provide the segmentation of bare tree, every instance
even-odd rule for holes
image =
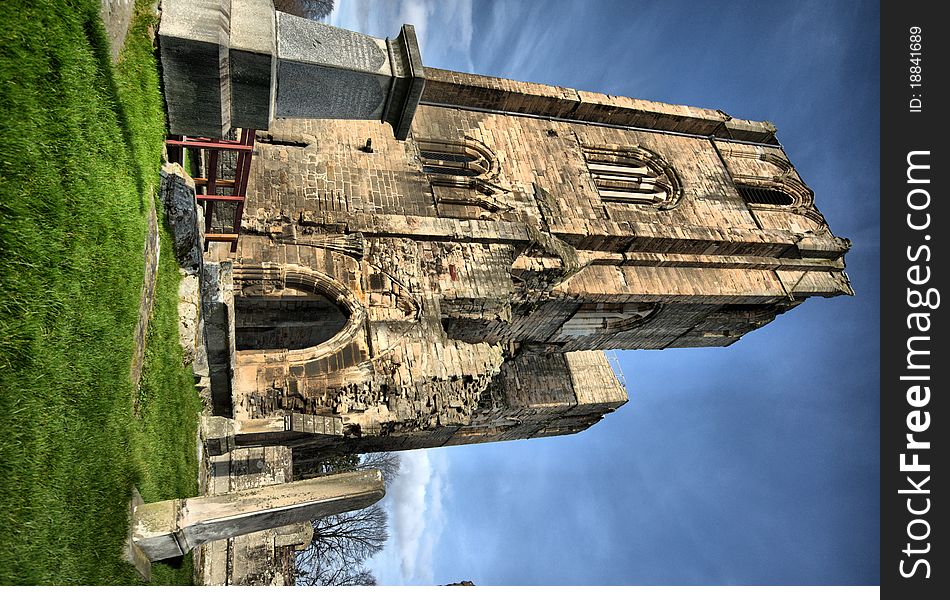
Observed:
[[[398,474],[400,469],[400,456],[395,452],[378,452],[365,454],[360,457],[359,468],[363,469],[376,468],[381,471],[386,485],[390,485]]]
[[[376,579],[363,565],[365,561],[382,550],[388,538],[387,512],[378,504],[360,510],[325,517],[312,521],[314,535],[310,546],[296,556],[296,581],[302,585],[376,585]],[[387,485],[391,484],[400,471],[400,458],[396,452],[367,453],[360,457],[348,455],[322,459],[315,457],[309,459],[320,468],[312,470],[321,475],[367,468],[375,468],[380,470]]]
[[[298,583],[307,585],[344,586],[373,586],[377,585],[377,581],[374,575],[367,570],[352,566],[347,565],[336,569],[325,569],[318,572],[304,574],[302,579],[298,578]]]
[[[315,20],[319,20],[329,16],[334,7],[334,0],[273,0],[276,10],[297,16]]]
[[[310,546],[297,556],[297,580],[299,584],[314,585],[373,585],[375,581],[371,574],[363,568],[363,563],[382,549],[388,537],[386,512],[379,504],[355,511],[323,517],[312,522],[314,536]]]
[[[391,484],[398,474],[400,467],[400,461],[398,453],[388,452],[368,453],[361,456],[352,454],[339,456],[327,456],[308,448],[295,448],[293,455],[293,462],[294,480],[307,479],[324,475],[361,469],[376,468],[382,472],[384,480],[387,485]]]

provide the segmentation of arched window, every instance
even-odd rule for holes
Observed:
[[[602,200],[608,202],[650,206],[665,210],[676,206],[682,193],[679,178],[673,168],[651,151],[640,147],[626,148],[585,146],[582,149],[590,174]]]
[[[792,206],[796,204],[795,199],[785,191],[776,188],[770,187],[746,185],[737,184],[737,189],[740,195],[747,203],[774,206]]]
[[[423,171],[427,175],[433,190],[439,216],[452,218],[473,219],[488,219],[505,206],[491,197],[503,189],[491,182],[497,175],[497,164],[490,150],[475,140],[466,138],[460,141],[449,141],[429,139],[417,139]]]
[[[474,151],[464,144],[440,142],[426,140],[419,143],[424,172],[430,175],[445,175],[464,178],[475,177],[487,173],[491,166],[490,159],[482,154]]]
[[[736,187],[737,194],[745,203],[755,217],[759,227],[784,229],[800,232],[812,232],[827,230],[827,224],[814,205],[814,193],[801,180],[780,149],[753,148],[731,145],[720,149]]]
[[[287,293],[279,296],[235,296],[235,344],[237,350],[258,350],[279,349],[296,350],[317,346],[329,340],[343,329],[349,317],[348,311],[321,293],[302,293],[292,295]]]

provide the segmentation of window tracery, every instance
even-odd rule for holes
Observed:
[[[650,206],[663,210],[674,208],[678,203],[682,195],[682,188],[679,177],[673,168],[655,153],[642,147],[625,148],[600,146],[583,146],[582,150],[590,173],[602,200],[610,202]]]
[[[492,196],[504,190],[492,181],[497,178],[497,162],[492,152],[484,145],[469,137],[459,141],[450,141],[431,139],[417,139],[422,169],[429,179],[437,204],[437,213],[443,217],[470,219],[484,219],[493,218],[494,214],[506,207]]]

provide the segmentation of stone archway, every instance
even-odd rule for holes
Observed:
[[[331,355],[350,343],[362,326],[366,316],[365,309],[353,293],[339,282],[325,274],[295,265],[282,266],[265,264],[260,266],[243,265],[235,268],[235,279],[241,286],[241,292],[235,298],[235,346],[242,356],[278,351],[286,352],[289,360],[310,360]]]
[[[276,349],[297,350],[320,345],[333,338],[345,325],[350,316],[340,306],[322,294],[302,292],[298,294],[285,294],[278,296],[235,297],[235,350],[272,350]]]

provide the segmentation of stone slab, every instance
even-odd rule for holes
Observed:
[[[417,108],[423,94],[426,80],[420,52],[413,25],[403,25],[399,36],[394,40],[387,40],[393,65],[394,74],[397,78],[388,98],[388,104],[384,120],[392,125],[397,140],[406,140]]]
[[[379,501],[385,494],[382,474],[377,468],[288,483],[217,495],[136,505],[132,511],[131,540],[152,562],[183,555],[202,544],[312,520],[320,517],[361,509]]]
[[[276,14],[272,0],[231,0],[230,37],[229,45],[231,49],[241,50],[258,54],[272,55],[276,54]]]
[[[278,58],[277,77],[279,83],[276,94],[274,117],[281,118],[347,119],[364,120],[382,120],[390,81],[390,77],[286,60]]]
[[[163,2],[161,19],[158,36],[163,75],[164,94],[166,99],[170,134],[224,138],[231,125],[229,47],[231,0],[177,0]]]
[[[231,95],[232,127],[266,130],[273,116],[273,97],[275,92],[276,48],[276,14],[271,0],[231,0],[230,44]]]
[[[261,130],[267,130],[273,117],[273,97],[276,92],[273,74],[276,60],[274,56],[232,49],[230,51],[231,86],[232,90],[231,107],[232,126],[237,128]]]
[[[334,27],[296,16],[278,12],[277,17],[277,34],[278,56],[280,60],[326,66],[343,70],[356,71],[387,76],[392,75],[389,62],[388,51],[385,41],[363,34]]]
[[[131,530],[132,542],[151,562],[184,555],[189,549],[182,546],[176,534],[179,530],[178,525],[178,518],[181,505],[181,500],[168,500],[135,506],[132,512],[133,524]]]
[[[129,505],[129,532],[123,548],[122,558],[134,567],[144,581],[150,581],[151,575],[151,562],[142,549],[133,542],[133,536],[132,532],[133,522],[133,516],[136,509],[145,504],[137,488],[133,488],[132,498]]]
[[[385,493],[381,471],[375,469],[341,474],[215,496],[191,498],[184,502],[179,523],[187,550],[213,540],[226,538],[311,520],[324,516],[358,510],[379,501]]]
[[[318,23],[278,12],[277,21],[277,50],[275,106],[273,116],[284,118],[382,120],[392,124],[397,139],[405,140],[423,90],[425,78],[418,46],[412,26],[405,25],[396,40],[384,40]]]

